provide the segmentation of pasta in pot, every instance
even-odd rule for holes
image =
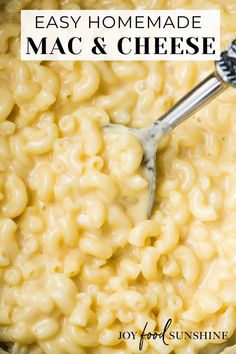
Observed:
[[[212,62],[23,62],[19,60],[20,10],[25,9],[177,9],[220,9],[222,18],[221,40],[223,48],[232,39],[235,28],[235,2],[230,0],[170,0],[166,1],[120,0],[5,0],[0,13],[0,275],[1,280],[0,303],[0,342],[12,343],[11,354],[108,354],[157,353],[194,354],[221,350],[227,340],[175,340],[167,347],[161,341],[145,340],[140,351],[137,339],[119,339],[119,332],[132,331],[140,333],[147,322],[149,332],[162,330],[167,320],[171,317],[173,330],[204,331],[227,331],[230,338],[236,329],[236,282],[235,233],[236,201],[235,144],[236,124],[234,114],[236,106],[234,92],[230,89],[178,128],[162,141],[158,149],[158,185],[152,220],[146,220],[148,185],[142,166],[142,148],[134,136],[104,131],[102,127],[110,121],[137,127],[148,126],[212,69]]]

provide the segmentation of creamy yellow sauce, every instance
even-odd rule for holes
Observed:
[[[171,107],[179,98],[213,70],[213,62],[20,62],[20,9],[221,9],[221,40],[222,50],[233,39],[236,28],[236,3],[232,0],[201,1],[197,0],[129,0],[63,0],[14,0],[6,1],[0,13],[0,276],[0,341],[13,343],[12,354],[129,354],[133,353],[162,354],[197,354],[210,343],[219,343],[226,340],[174,340],[166,347],[161,340],[145,340],[141,352],[138,348],[139,340],[119,340],[119,332],[131,331],[140,334],[147,321],[149,332],[160,332],[168,319],[172,319],[171,331],[227,331],[230,338],[236,327],[236,112],[235,91],[231,88],[164,138],[158,149],[157,162],[158,184],[152,220],[146,220],[148,196],[148,184],[141,164],[143,149],[135,136],[104,131],[103,126],[110,122],[136,127],[147,127]]]

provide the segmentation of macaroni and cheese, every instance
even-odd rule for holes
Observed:
[[[148,332],[161,331],[168,319],[172,319],[171,331],[227,331],[229,339],[236,329],[236,148],[235,91],[231,88],[164,138],[158,148],[157,159],[158,183],[153,216],[147,221],[148,184],[142,165],[142,147],[134,136],[113,131],[105,132],[102,127],[110,122],[136,127],[148,126],[171,107],[180,97],[214,69],[211,62],[20,62],[20,9],[220,9],[222,50],[234,38],[236,3],[231,0],[10,0],[4,1],[0,13],[0,208],[0,342],[12,343],[11,354],[129,354],[136,353],[159,354],[197,354],[207,347],[207,354],[216,347],[208,344],[219,344],[226,340],[174,340],[167,347],[161,340],[145,339],[141,352],[136,339],[119,340],[119,332],[132,331],[140,332],[148,321]]]

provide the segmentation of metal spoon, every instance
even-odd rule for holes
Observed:
[[[154,124],[146,128],[137,129],[121,125],[111,124],[104,127],[109,130],[115,128],[122,132],[129,132],[135,135],[142,144],[144,153],[142,162],[146,171],[147,177],[149,181],[149,199],[147,211],[147,218],[150,218],[155,198],[156,184],[156,157],[157,147],[162,137],[188,118],[218,95],[224,91],[227,87],[232,86],[236,88],[236,39],[234,39],[227,49],[228,50],[222,52],[219,60],[215,62],[215,71],[183,97],[166,113],[156,120]]]

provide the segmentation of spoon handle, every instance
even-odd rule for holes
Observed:
[[[212,73],[203,81],[199,84],[191,91],[180,99],[169,111],[168,113],[163,115],[159,120],[163,121],[172,129],[187,119],[219,94],[225,90],[228,85],[218,77],[216,73]]]
[[[154,125],[161,121],[165,122],[168,126],[170,130],[174,128],[188,118],[197,111],[204,106],[210,101],[223,91],[229,86],[236,86],[236,39],[230,45],[227,50],[221,53],[220,58],[215,64],[216,70],[204,80],[199,84],[191,91],[183,97],[165,114],[154,123]]]

